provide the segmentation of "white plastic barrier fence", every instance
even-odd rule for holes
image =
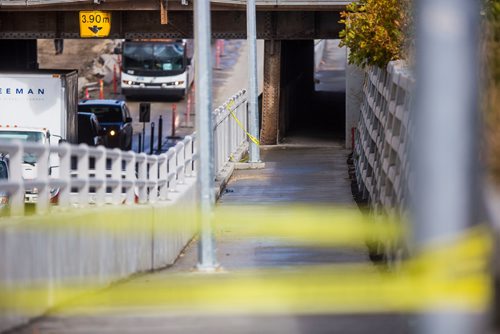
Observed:
[[[397,61],[389,64],[386,69],[372,68],[367,71],[363,88],[364,96],[356,136],[354,154],[357,180],[359,189],[363,199],[368,200],[376,212],[386,212],[396,210],[404,210],[408,201],[407,197],[411,183],[409,164],[409,146],[413,131],[412,121],[410,115],[411,92],[415,82],[410,71],[405,68],[403,62]]]
[[[248,125],[247,118],[247,95],[244,89],[232,97],[222,106],[218,108],[214,111],[214,160],[216,173],[220,172],[229,161],[230,163],[232,155],[247,141],[246,134]]]
[[[175,192],[178,184],[183,184],[186,176],[194,176],[197,157],[196,134],[186,137],[165,153],[158,155],[149,155],[100,147],[90,147],[84,144],[72,145],[65,143],[58,145],[46,145],[26,142],[4,141],[0,142],[0,152],[9,158],[9,176],[8,180],[0,180],[0,193],[7,193],[9,198],[10,215],[19,216],[24,214],[25,206],[25,193],[35,193],[35,212],[39,214],[47,213],[52,203],[62,207],[83,207],[87,206],[152,204],[168,200],[168,192]],[[228,100],[225,104],[214,111],[214,157],[216,174],[220,172],[230,162],[233,155],[246,143],[247,119],[247,103],[246,91],[242,90]],[[23,157],[26,153],[37,157],[35,178],[30,179],[23,178]],[[48,166],[53,160],[58,161],[57,166]]]
[[[73,206],[84,207],[90,204],[99,206],[109,204],[145,204],[168,200],[168,193],[176,190],[176,184],[184,182],[185,175],[193,175],[196,155],[195,136],[187,136],[164,154],[150,155],[100,147],[89,147],[85,144],[73,145],[65,143],[55,146],[41,144],[4,141],[0,142],[0,152],[7,154],[9,162],[9,179],[0,181],[0,191],[8,193],[11,215],[22,215],[24,211],[25,191],[35,192],[38,198],[34,204],[36,213],[45,213],[49,208],[51,202],[64,206]],[[26,153],[37,156],[36,177],[32,179],[24,179],[22,173],[23,157]],[[49,155],[58,155],[59,166],[49,166]],[[51,175],[57,171],[58,177]]]
[[[197,201],[196,172],[199,167],[195,134],[179,142],[164,154],[152,155],[81,145],[62,144],[55,146],[16,142],[0,142],[0,153],[8,154],[10,173],[8,179],[0,180],[0,194],[8,194],[13,217],[0,217],[0,282],[9,284],[13,287],[21,287],[44,280],[47,286],[47,300],[33,309],[32,315],[12,314],[0,309],[0,332],[22,324],[65,300],[54,300],[51,296],[52,289],[65,286],[68,282],[82,285],[93,282],[92,288],[103,287],[139,272],[159,269],[172,264],[197,231],[196,208]],[[246,100],[244,92],[240,92],[214,113],[216,119],[214,147],[217,154],[218,172],[229,162],[231,155],[245,143],[246,115]],[[30,180],[23,179],[23,154],[37,155],[36,177]],[[31,215],[21,216],[24,212],[26,191],[38,194],[34,203],[36,213],[51,213],[44,215]],[[232,118],[230,110],[244,123],[242,130]],[[53,165],[52,155],[57,155],[57,169]],[[58,205],[50,204],[56,193]]]

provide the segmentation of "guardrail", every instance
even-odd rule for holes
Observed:
[[[412,137],[413,127],[410,115],[411,92],[415,82],[410,71],[406,69],[400,61],[389,63],[386,69],[372,68],[367,71],[363,88],[364,96],[358,126],[356,132],[354,155],[357,182],[362,199],[367,200],[376,212],[389,212],[395,210],[403,211],[407,206],[409,189],[411,185],[409,162],[409,145]]]

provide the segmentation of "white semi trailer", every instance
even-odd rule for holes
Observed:
[[[0,72],[0,140],[14,140],[45,143],[56,145],[62,141],[77,143],[78,76],[76,71],[50,70],[37,70],[26,72]],[[37,177],[37,169],[36,158],[25,153],[23,167],[23,178],[30,179]],[[57,175],[59,162],[57,156],[51,155],[49,163],[51,174]],[[36,202],[37,194],[37,189],[27,189],[25,196],[25,202]],[[51,189],[51,195],[55,198],[58,189]]]

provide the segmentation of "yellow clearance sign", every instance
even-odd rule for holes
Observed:
[[[111,12],[95,11],[80,11],[79,15],[80,29],[80,38],[99,38],[108,37],[110,33],[111,27]]]

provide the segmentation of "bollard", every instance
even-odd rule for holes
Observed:
[[[86,88],[85,89],[85,99],[90,99],[90,96],[88,87]]]
[[[116,64],[114,64],[113,69],[113,94],[116,95],[117,93],[117,68]]]
[[[162,146],[162,139],[163,133],[162,135],[163,127],[163,120],[162,115],[159,116],[158,127],[158,141],[157,150],[158,154],[161,154]]]
[[[99,90],[99,99],[104,99],[104,83],[102,79],[99,82],[100,89]]]
[[[138,135],[138,153],[141,153],[142,151],[142,143],[143,143],[142,139],[142,135],[140,132]]]
[[[177,111],[176,110],[176,104],[173,104],[172,109],[172,116],[171,133],[171,137],[175,137],[176,133],[176,128],[175,130],[176,125],[175,124]]]
[[[153,122],[151,122],[150,139],[150,153],[148,154],[152,155],[154,151],[154,141],[155,127],[155,123]]]

